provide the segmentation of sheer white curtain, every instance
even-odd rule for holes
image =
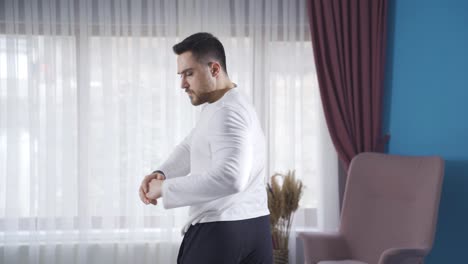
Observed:
[[[224,43],[227,55],[227,68],[231,78],[255,105],[268,139],[268,175],[294,168],[307,187],[302,203],[297,225],[315,225],[321,228],[333,228],[337,221],[336,157],[324,122],[317,86],[304,0],[285,1],[206,0],[0,0],[0,263],[174,263],[181,239],[180,230],[187,213],[187,209],[165,210],[160,206],[145,206],[139,200],[137,192],[142,177],[157,167],[196,122],[199,109],[192,106],[180,88],[172,46],[192,33],[203,31],[211,32]]]

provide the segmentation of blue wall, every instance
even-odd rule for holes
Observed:
[[[388,147],[388,152],[393,154],[416,155],[441,155],[446,161],[445,177],[439,212],[438,226],[433,250],[426,260],[428,264],[445,263],[467,263],[466,254],[468,247],[468,0],[389,0],[388,42],[384,110],[385,115],[384,124],[385,131],[390,133],[391,137]]]

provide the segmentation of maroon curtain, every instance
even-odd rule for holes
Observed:
[[[347,169],[352,158],[360,152],[383,152],[386,138],[382,137],[381,125],[382,121],[382,104],[384,73],[386,40],[387,0],[308,0],[308,10],[311,34],[320,91],[327,124],[333,143],[341,160]]]

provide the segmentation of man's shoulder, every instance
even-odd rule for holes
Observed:
[[[230,120],[232,121],[238,119],[243,121],[243,123],[251,124],[254,119],[255,121],[256,112],[253,106],[244,94],[239,91],[233,91],[218,104],[215,107],[215,109],[212,109],[213,113],[212,117],[214,117],[219,120],[220,118],[224,122]]]
[[[242,104],[231,102],[224,102],[221,104],[217,105],[211,114],[209,120],[207,124],[213,128],[218,126],[226,128],[231,127],[249,127],[253,120],[248,110]]]
[[[248,100],[241,92],[237,91],[233,93],[221,103],[219,107],[223,108],[227,111],[233,111],[243,115],[247,115],[248,116],[252,114],[253,106]]]

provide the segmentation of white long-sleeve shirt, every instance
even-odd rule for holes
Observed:
[[[163,204],[166,209],[186,206],[190,206],[188,220],[182,231],[183,235],[192,224],[219,221],[227,221],[248,219],[263,216],[269,214],[265,184],[265,163],[266,157],[265,138],[254,108],[238,90],[234,88],[226,92],[222,98],[212,103],[206,103],[203,107],[200,117],[196,125],[189,134],[175,149],[164,163],[159,168],[167,177],[163,184],[162,195]]]

